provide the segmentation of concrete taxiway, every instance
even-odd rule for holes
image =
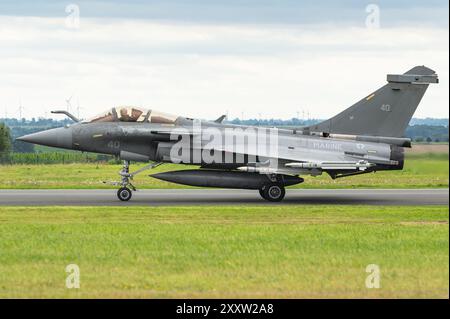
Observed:
[[[449,189],[320,189],[287,189],[286,198],[280,203],[271,203],[264,200],[260,197],[257,191],[221,189],[171,189],[139,190],[133,193],[132,199],[128,202],[122,202],[117,199],[115,190],[97,189],[93,190],[0,190],[0,206],[138,206],[168,206],[191,205],[281,205],[306,204],[329,205],[333,204],[356,205],[449,205]]]

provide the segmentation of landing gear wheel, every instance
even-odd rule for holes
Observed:
[[[129,201],[131,198],[132,197],[132,193],[130,189],[126,187],[123,187],[119,189],[117,193],[118,198],[122,201]]]
[[[283,200],[285,196],[285,187],[279,184],[268,184],[270,185],[266,185],[261,189],[259,190],[262,197],[267,200],[273,202],[279,202]]]
[[[130,161],[124,159],[122,169],[118,172],[121,178],[119,182],[114,182],[108,183],[115,186],[119,186],[121,187],[117,192],[118,198],[122,201],[129,201],[132,196],[132,192],[137,190],[131,182],[134,176],[146,170],[154,168],[162,164],[162,162],[153,162],[150,164],[143,167],[132,173],[129,172]],[[103,182],[106,183],[108,182]]]

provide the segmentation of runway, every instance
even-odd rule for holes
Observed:
[[[132,199],[128,202],[120,202],[116,196],[116,190],[0,190],[0,206],[129,206],[169,206],[192,205],[283,205],[304,204],[327,205],[341,204],[346,205],[449,205],[449,189],[315,189],[288,189],[284,200],[280,203],[271,203],[264,200],[260,197],[257,191],[245,190],[215,189],[175,189],[141,190],[134,192]]]

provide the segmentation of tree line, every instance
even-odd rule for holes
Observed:
[[[17,137],[48,129],[64,126],[71,123],[71,120],[66,119],[62,120],[44,119],[21,120],[15,119],[0,119],[0,163],[7,164],[41,164],[64,163],[101,161],[114,163],[117,162],[112,156],[97,154],[93,154],[62,150],[63,151],[43,149],[32,144],[14,140]],[[447,125],[440,125],[420,124],[407,126],[406,137],[410,138],[415,142],[449,142],[448,120],[442,119],[428,119],[435,123],[447,123]],[[322,120],[305,120],[295,119],[285,120],[274,119],[266,120],[251,119],[245,120],[235,119],[228,122],[233,124],[265,126],[290,127],[299,127],[307,125],[312,125]],[[420,121],[416,119],[412,120],[417,123]],[[425,118],[421,123],[427,123]]]
[[[16,121],[12,121],[12,129],[4,123],[0,122],[0,164],[54,164],[103,162],[117,163],[117,160],[112,156],[100,154],[86,153],[66,150],[44,151],[37,150],[33,144],[23,142],[14,140],[16,137],[55,127],[59,127],[62,121],[41,121],[44,127],[37,125],[24,125],[25,122]],[[36,122],[31,122],[31,124],[36,124]]]

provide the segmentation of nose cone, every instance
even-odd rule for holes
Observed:
[[[73,141],[72,138],[72,129],[69,127],[65,127],[61,128],[57,128],[35,133],[23,136],[16,139],[17,140],[26,142],[36,144],[54,147],[71,149]]]

